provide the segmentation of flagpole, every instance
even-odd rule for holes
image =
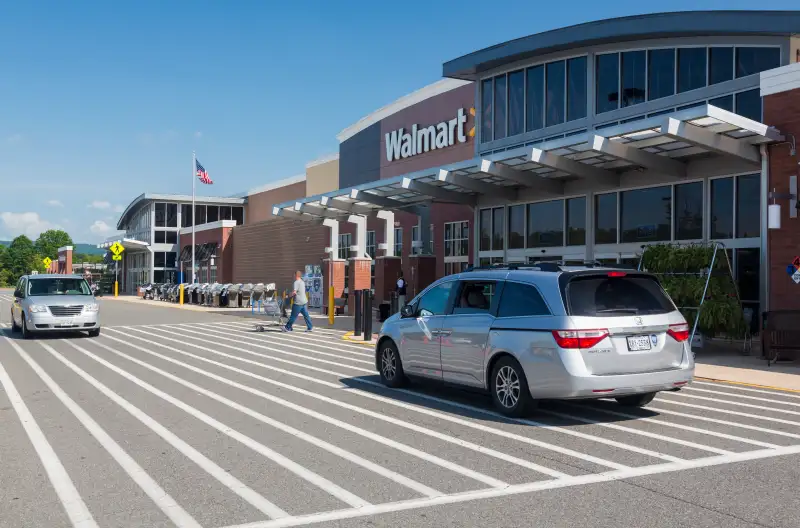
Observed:
[[[196,283],[195,250],[195,233],[196,215],[195,196],[196,178],[197,180],[196,155],[194,151],[193,152],[192,188],[192,246],[191,269],[192,284]]]

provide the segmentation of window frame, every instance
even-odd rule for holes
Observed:
[[[507,279],[503,281],[503,290],[497,295],[499,299],[497,303],[497,309],[495,313],[495,317],[502,320],[533,317],[553,317],[553,311],[547,300],[537,285],[530,282],[524,282],[511,279]],[[548,312],[547,314],[529,315],[508,315],[506,316],[500,315],[500,307],[508,284],[510,284],[532,288],[539,296]]]

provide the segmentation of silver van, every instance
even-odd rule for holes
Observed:
[[[36,333],[57,331],[86,332],[93,337],[100,335],[99,306],[87,282],[82,276],[76,275],[37,274],[24,276],[19,279],[14,294],[14,299],[11,310],[12,331],[20,331],[24,338],[30,338]]]
[[[540,399],[614,398],[624,406],[643,406],[651,402],[658,391],[678,390],[692,380],[695,366],[689,344],[689,325],[653,275],[630,270],[586,267],[566,267],[548,263],[526,266],[508,266],[474,270],[438,279],[383,324],[377,341],[375,361],[383,383],[390,387],[401,387],[413,376],[489,391],[498,410],[510,416],[523,416]]]

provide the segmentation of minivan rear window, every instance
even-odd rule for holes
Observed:
[[[631,276],[611,277],[605,275],[593,275],[577,276],[568,281],[565,291],[565,302],[569,314],[575,316],[611,316],[665,314],[676,309],[654,277],[646,276]]]

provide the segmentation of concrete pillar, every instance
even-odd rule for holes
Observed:
[[[378,249],[384,251],[383,255],[389,257],[395,256],[394,254],[395,240],[394,241],[395,216],[393,211],[383,210],[377,211],[377,217],[385,221],[384,242],[379,245]]]
[[[375,300],[374,305],[376,306],[383,302],[390,302],[391,297],[391,293],[395,291],[399,272],[402,270],[402,258],[395,256],[380,256],[376,258],[375,267]]]
[[[353,257],[357,259],[362,259],[366,257],[366,217],[361,215],[350,215],[347,221],[356,225],[356,231],[355,244],[351,248],[354,253]]]
[[[57,266],[50,266],[59,274],[72,274],[72,266],[73,246],[65,246],[58,249]]]
[[[436,259],[434,255],[428,254],[422,255],[411,255],[409,258],[409,264],[410,276],[405,277],[408,282],[407,302],[409,301],[427,286],[436,280],[437,276],[436,271]]]
[[[327,218],[323,220],[323,225],[324,225],[330,228],[330,245],[324,251],[328,254],[330,259],[338,259],[339,227],[339,221],[334,219]]]
[[[422,246],[420,250],[420,255],[432,255],[431,248],[431,219],[430,210],[431,208],[429,204],[418,206],[418,213],[419,223],[418,221],[421,242]]]

